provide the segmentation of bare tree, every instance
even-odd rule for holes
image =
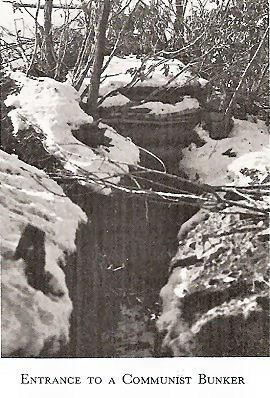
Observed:
[[[97,108],[97,104],[99,93],[100,79],[102,71],[102,67],[104,59],[104,55],[106,42],[106,33],[111,6],[111,0],[104,0],[104,2],[98,26],[94,59],[92,71],[88,96],[87,103],[87,109],[90,114],[95,115]]]
[[[174,27],[175,37],[176,35],[176,40],[178,40],[182,47],[184,44],[184,21],[185,13],[188,1],[186,0],[175,0],[175,5],[176,9]]]
[[[55,57],[53,48],[52,29],[52,16],[53,4],[53,0],[45,0],[44,9],[44,39],[45,53],[45,57],[47,64],[48,68],[52,71],[55,69],[56,65]]]

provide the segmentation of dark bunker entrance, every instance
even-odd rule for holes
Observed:
[[[58,354],[65,357],[157,357],[161,356],[155,324],[159,311],[159,291],[168,279],[168,264],[175,252],[177,245],[176,236],[181,225],[197,211],[193,207],[153,201],[119,192],[106,196],[90,192],[81,187],[75,192],[69,192],[69,196],[85,211],[88,217],[88,224],[81,225],[77,233],[77,250],[75,255],[71,256],[65,269],[68,287],[73,304],[73,310],[71,321],[70,344]],[[139,128],[134,124],[118,124],[114,126],[120,134],[131,137],[133,142],[160,157],[165,164],[169,173],[179,174],[179,162],[182,148],[186,147],[195,137],[192,126],[185,124],[170,125],[148,124]],[[146,153],[141,152],[141,163],[147,167],[160,169],[160,165]]]

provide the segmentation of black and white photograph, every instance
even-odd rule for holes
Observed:
[[[269,323],[269,211],[270,195],[269,98],[269,8],[268,0],[0,0],[1,84],[0,210],[1,288],[1,364],[8,359],[39,358],[50,367],[48,359],[114,358],[150,358],[154,360],[182,358],[226,358],[269,357],[270,328]],[[240,374],[207,374],[201,365],[199,384],[248,384]],[[77,384],[73,374],[61,374],[62,379],[47,377],[42,380],[22,370],[18,376],[20,384]],[[148,378],[147,384],[190,384],[192,377],[170,373],[161,379]],[[144,384],[146,379],[128,370],[120,374],[125,385]]]

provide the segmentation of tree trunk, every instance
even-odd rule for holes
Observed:
[[[106,32],[111,6],[110,0],[104,0],[104,4],[99,22],[98,27],[94,60],[90,82],[89,92],[88,96],[87,105],[87,110],[93,117],[96,113],[97,108],[97,104],[99,93],[100,80],[103,62],[104,58],[104,54],[106,41]]]
[[[45,56],[49,72],[53,72],[56,66],[56,65],[53,48],[52,29],[52,18],[53,0],[45,0],[44,9],[44,36],[45,52]]]
[[[178,43],[182,46],[184,45],[184,17],[186,6],[187,1],[185,0],[175,0],[176,11],[176,15],[174,24],[174,28],[175,40]]]

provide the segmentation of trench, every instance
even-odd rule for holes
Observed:
[[[88,215],[88,224],[81,225],[77,233],[76,242],[77,252],[69,257],[65,269],[67,283],[74,308],[71,319],[70,344],[59,353],[59,357],[163,357],[160,347],[160,341],[155,325],[160,310],[159,291],[168,279],[168,265],[177,247],[176,237],[181,224],[194,214],[195,209],[188,206],[178,206],[132,197],[122,193],[116,193],[110,196],[103,196],[87,191],[83,186],[67,193]],[[195,116],[192,122],[168,126],[153,124],[138,127],[137,125],[120,123],[113,125],[120,134],[130,137],[138,145],[156,154],[164,161],[168,172],[178,174],[181,149],[196,139],[193,128],[197,122]],[[142,154],[141,162],[148,167],[157,167],[157,163],[147,154]]]

